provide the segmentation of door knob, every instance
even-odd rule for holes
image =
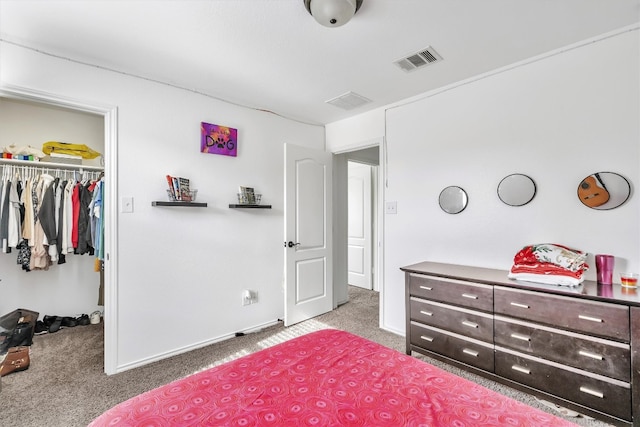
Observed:
[[[289,243],[285,243],[285,246],[288,246],[289,248],[300,245],[300,243],[294,243],[291,241],[287,242]]]

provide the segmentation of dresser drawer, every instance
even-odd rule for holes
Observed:
[[[630,381],[631,352],[628,344],[617,342],[556,329],[500,316],[495,316],[495,344],[519,351],[523,353],[538,357],[627,382]]]
[[[494,290],[495,313],[533,321],[561,328],[615,339],[626,342],[630,341],[629,308],[626,306],[561,296],[530,291],[505,288],[496,286]]]
[[[501,376],[594,409],[625,420],[631,420],[631,389],[628,383],[606,378],[573,368],[568,368],[552,362],[546,362],[542,359],[525,356],[497,346],[495,356],[495,373]]]
[[[451,358],[486,371],[493,372],[494,366],[494,354],[493,345],[459,335],[436,328],[415,322],[411,322],[411,344]]]
[[[491,342],[493,339],[493,316],[485,313],[471,310],[464,308],[421,299],[412,296],[410,300],[411,319],[432,326],[464,335],[479,340]]]
[[[493,310],[493,286],[461,281],[418,274],[410,272],[409,277],[410,294],[416,296],[432,300],[438,301],[489,312]]]

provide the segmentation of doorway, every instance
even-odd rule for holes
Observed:
[[[107,374],[116,374],[117,359],[116,346],[117,331],[115,326],[117,322],[116,315],[117,311],[115,306],[117,290],[115,286],[115,271],[117,271],[116,258],[110,250],[117,240],[117,193],[111,189],[117,175],[117,163],[111,159],[116,159],[117,145],[117,108],[84,103],[46,93],[9,85],[5,85],[0,88],[0,98],[10,101],[15,101],[47,107],[56,108],[93,116],[98,116],[104,120],[104,145],[103,156],[105,160],[103,169],[104,173],[105,211],[104,226],[105,230],[104,241],[104,303],[103,308],[105,341],[104,342],[104,369]]]
[[[381,139],[369,142],[350,150],[334,154],[334,287],[335,306],[348,302],[349,262],[349,240],[348,236],[349,220],[349,192],[348,188],[349,178],[348,168],[349,162],[370,166],[372,175],[371,228],[371,289],[383,293],[383,285],[380,281],[382,274],[382,224],[381,209],[383,186],[381,181],[384,171],[380,159],[384,158],[381,152],[384,147]],[[380,297],[381,308],[383,302]]]

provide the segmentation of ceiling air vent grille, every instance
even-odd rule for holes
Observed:
[[[367,103],[371,102],[371,100],[365,97],[350,91],[344,94],[324,102],[332,105],[346,110],[350,110],[358,107]]]
[[[442,61],[442,57],[430,46],[416,53],[410,55],[405,57],[393,62],[405,72],[410,72],[415,70],[432,64],[437,62]]]

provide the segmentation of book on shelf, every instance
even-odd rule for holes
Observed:
[[[168,183],[169,191],[173,200],[176,200],[176,195],[173,183],[173,177],[169,176],[171,175],[166,175],[167,183]]]
[[[190,181],[188,178],[180,177],[175,177],[170,175],[166,175],[166,178],[170,195],[173,200],[178,201],[183,201],[188,202],[193,201],[193,194],[190,187]]]
[[[255,193],[254,188],[250,187],[240,186],[241,202],[245,204],[255,204],[256,202]]]
[[[180,191],[180,200],[183,201],[192,201],[192,195],[190,189],[190,183],[189,179],[181,177],[179,177],[178,180]]]
[[[179,181],[177,177],[172,177],[173,187],[176,201],[181,201],[180,192]]]

